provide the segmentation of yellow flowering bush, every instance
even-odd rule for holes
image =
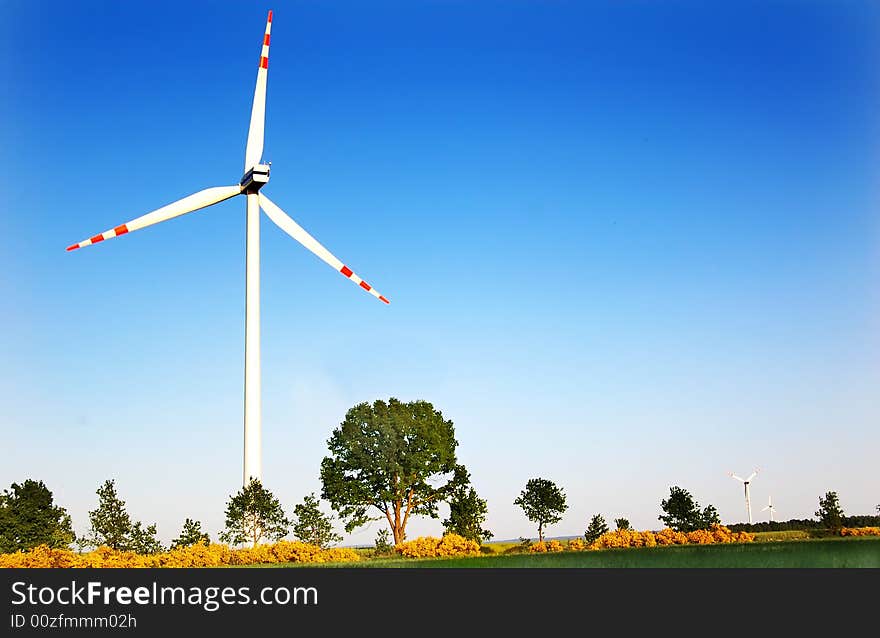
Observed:
[[[661,546],[687,544],[688,540],[686,534],[682,532],[676,531],[670,528],[664,528],[655,534],[656,543]]]
[[[479,544],[475,541],[466,539],[459,535],[450,532],[441,538],[431,537],[420,537],[400,544],[394,547],[395,552],[405,557],[414,558],[441,557],[451,557],[480,555]]]
[[[620,548],[639,547],[652,547],[659,544],[653,533],[649,531],[639,531],[627,529],[619,529],[614,531],[605,533],[590,545],[590,549]]]
[[[584,539],[571,539],[568,543],[567,549],[570,551],[582,551],[587,549],[587,545]]]
[[[863,536],[880,536],[880,527],[872,527],[850,528],[843,527],[840,532],[841,536],[852,536],[856,537]]]
[[[733,532],[728,528],[722,525],[716,524],[712,524],[710,531],[711,531],[716,543],[736,543],[753,542],[755,539],[755,535],[747,532]]]
[[[318,546],[297,542],[282,541],[273,544],[235,550],[224,544],[199,544],[150,555],[141,555],[131,552],[118,551],[102,546],[90,552],[79,554],[66,549],[52,549],[42,545],[29,551],[9,554],[0,554],[0,568],[88,568],[209,567],[227,565],[242,565],[289,562],[306,563],[351,562],[360,560],[360,556],[353,549],[347,548],[322,549]]]
[[[696,530],[686,533],[688,544],[713,544],[717,541],[711,530]]]
[[[555,552],[563,551],[565,548],[559,540],[550,540],[548,541],[539,541],[529,546],[529,551],[538,553]]]
[[[709,544],[754,542],[755,535],[744,532],[733,532],[728,528],[714,523],[709,530],[699,530],[686,533],[677,531],[667,528],[655,533],[650,531],[618,530],[605,533],[590,545],[589,549],[645,547],[693,544]],[[571,549],[572,542],[568,545]]]

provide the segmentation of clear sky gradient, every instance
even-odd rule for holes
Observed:
[[[239,181],[266,10],[274,9],[264,157],[274,168],[265,193],[393,302],[386,307],[334,272],[264,218],[262,226],[263,478],[288,510],[321,485],[317,474],[332,430],[355,403],[390,397],[429,400],[455,423],[460,455],[489,509],[487,525],[499,539],[537,534],[513,502],[530,477],[554,479],[566,492],[570,508],[550,535],[581,535],[593,513],[628,518],[638,528],[658,528],[659,501],[680,485],[731,523],[746,519],[741,486],[725,474],[762,468],[751,488],[755,520],[771,494],[780,519],[811,517],[824,491],[837,490],[846,513],[872,513],[879,502],[880,401],[878,154],[880,139],[880,6],[875,2],[498,1],[57,3],[6,1],[0,28],[4,87],[0,101],[2,204],[0,487],[29,478],[43,479],[83,533],[100,482],[113,477],[134,518],[157,525],[164,541],[176,535],[185,517],[199,519],[213,536],[222,526],[225,501],[240,486],[242,469],[245,207],[243,197],[71,254],[64,247],[205,187]],[[440,520],[415,519],[408,536],[441,533]],[[369,544],[380,523],[346,536],[344,543]]]

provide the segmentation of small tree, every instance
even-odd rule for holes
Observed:
[[[106,546],[118,551],[130,551],[142,554],[151,554],[160,552],[164,549],[156,537],[157,532],[155,524],[144,527],[140,521],[133,522],[126,509],[125,502],[118,497],[114,480],[107,480],[96,492],[99,500],[97,508],[89,512],[90,530],[86,537],[77,541],[81,547],[91,547]]]
[[[374,544],[374,554],[378,556],[383,556],[393,554],[393,545],[389,536],[389,531],[383,528],[378,531]]]
[[[443,521],[443,525],[447,533],[454,533],[481,544],[484,540],[488,541],[493,535],[491,531],[481,528],[487,515],[487,505],[485,500],[479,498],[473,487],[460,486],[454,491],[449,503],[449,518]]]
[[[139,520],[132,527],[130,531],[129,540],[127,549],[136,553],[144,555],[149,554],[155,554],[164,551],[164,547],[156,537],[157,533],[156,525],[152,524],[144,528]]]
[[[52,493],[43,482],[27,479],[21,484],[13,483],[9,489],[0,494],[0,553],[9,553],[27,550],[42,544],[55,548],[66,548],[75,541],[70,517],[65,509],[54,504]]]
[[[624,517],[613,519],[617,530],[630,530],[631,528],[629,520]]]
[[[529,520],[538,524],[539,541],[543,541],[543,532],[545,525],[554,524],[560,521],[563,514],[567,509],[565,493],[552,481],[541,478],[535,478],[528,481],[525,488],[513,503],[520,506]]]
[[[81,545],[94,547],[105,546],[122,551],[129,549],[131,539],[132,521],[126,510],[125,501],[121,500],[117,493],[114,480],[107,479],[96,492],[98,499],[98,508],[89,511],[90,528],[86,537],[81,541]]]
[[[838,494],[834,491],[830,491],[825,494],[824,498],[820,497],[819,502],[819,510],[814,514],[823,526],[831,531],[838,532],[842,528],[844,514],[839,502]]]
[[[343,537],[333,532],[332,519],[320,510],[318,500],[313,493],[304,498],[304,502],[295,506],[292,531],[294,537],[303,542],[325,548],[331,544],[341,541]]]
[[[592,518],[587,529],[584,534],[586,542],[590,544],[597,540],[601,536],[609,531],[608,527],[604,518],[600,514],[596,514]]]
[[[701,515],[702,521],[702,529],[709,529],[713,525],[721,523],[718,513],[714,506],[710,504],[706,506]]]
[[[190,518],[186,518],[182,529],[178,537],[173,540],[171,545],[171,549],[187,547],[197,544],[202,544],[206,545],[210,544],[210,538],[208,534],[203,532],[199,521],[194,521]]]
[[[686,532],[709,528],[711,524],[719,522],[717,512],[711,504],[701,511],[699,505],[688,491],[674,485],[670,490],[670,497],[661,501],[661,509],[666,514],[661,514],[658,518],[669,527],[677,531]]]
[[[251,542],[254,547],[263,539],[279,540],[287,534],[290,521],[286,518],[279,502],[270,491],[263,487],[259,479],[251,478],[250,482],[237,493],[231,497],[227,504],[225,529],[220,535],[220,540],[232,545]]]

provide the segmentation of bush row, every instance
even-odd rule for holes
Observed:
[[[880,527],[872,527],[850,528],[845,527],[841,529],[840,536],[880,536]]]
[[[345,548],[322,549],[318,546],[299,542],[282,541],[269,545],[259,545],[253,548],[234,549],[224,544],[205,544],[201,543],[156,554],[143,555],[132,552],[114,550],[104,545],[91,552],[76,553],[67,549],[52,549],[44,544],[27,551],[0,555],[0,568],[97,568],[208,567],[228,565],[248,565],[266,563],[317,563],[358,561],[361,557],[353,549]]]
[[[709,544],[754,542],[755,535],[743,532],[732,532],[729,528],[715,524],[709,529],[684,533],[667,528],[658,532],[623,529],[605,533],[589,545],[583,539],[574,539],[568,542],[567,546],[556,540],[540,541],[529,546],[530,552],[556,552],[565,550],[576,551],[616,548],[647,547],[690,544]]]

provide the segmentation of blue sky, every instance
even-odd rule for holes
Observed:
[[[460,456],[489,507],[488,527],[501,539],[536,534],[513,501],[530,477],[550,478],[564,488],[571,508],[550,535],[581,534],[593,513],[627,517],[638,528],[658,528],[659,502],[675,484],[717,507],[725,523],[745,520],[741,486],[725,474],[762,468],[751,489],[755,519],[771,494],[779,518],[810,517],[825,490],[838,490],[845,512],[870,513],[880,501],[877,474],[880,365],[878,187],[880,7],[869,2],[448,2],[290,3],[5,3],[2,30],[4,92],[0,102],[0,172],[6,194],[0,228],[6,238],[0,287],[2,486],[30,477],[45,480],[83,532],[100,482],[113,477],[133,516],[172,538],[189,515],[215,534],[222,527],[224,503],[241,478],[244,311],[244,201],[240,198],[71,254],[64,247],[202,188],[235,183],[240,176],[261,37],[269,7],[274,13],[264,156],[274,167],[266,193],[346,263],[393,301],[386,307],[344,280],[264,218],[262,226],[263,479],[289,510],[309,492],[320,492],[318,469],[330,434],[354,403],[390,397],[429,400],[455,423]],[[408,535],[440,534],[440,521],[417,518]],[[346,535],[346,543],[371,543],[380,524]]]

